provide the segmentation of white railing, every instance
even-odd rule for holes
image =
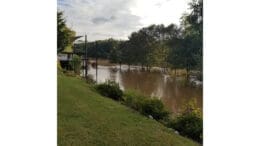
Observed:
[[[68,54],[58,54],[58,60],[63,61],[67,61],[72,59],[70,58],[68,58]]]

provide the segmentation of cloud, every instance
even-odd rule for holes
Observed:
[[[107,22],[111,22],[111,21],[115,20],[116,17],[114,16],[112,16],[108,18],[102,17],[96,17],[92,19],[92,22],[95,24],[102,24]]]
[[[132,14],[130,8],[135,5],[135,0],[58,0],[58,9],[64,11],[67,21],[67,25],[77,32],[77,35],[83,35],[86,33],[88,34],[88,38],[90,41],[102,39],[106,39],[109,37],[114,37],[118,39],[127,39],[128,35],[133,31],[138,30],[141,26],[140,21],[140,17],[136,16]]]
[[[58,10],[63,10],[66,17],[67,25],[76,31],[77,35],[84,35],[87,33],[89,41],[106,39],[110,37],[117,39],[127,39],[130,34],[134,31],[136,31],[142,27],[146,26],[153,23],[158,24],[162,23],[167,24],[175,21],[179,19],[180,11],[182,11],[184,1],[188,1],[186,0],[125,0],[58,0]],[[181,7],[181,10],[178,10],[177,7]],[[177,9],[178,13],[173,12]],[[171,7],[176,8],[171,10]]]
[[[135,8],[134,6],[132,9],[133,14],[134,14],[140,17],[141,19],[140,23],[144,26],[147,26],[151,24],[161,24],[168,25],[172,23],[174,23],[178,25],[180,24],[180,18],[185,11],[188,11],[188,5],[187,3],[192,0],[138,0]]]

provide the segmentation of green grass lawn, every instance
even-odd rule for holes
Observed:
[[[108,98],[103,97],[94,91],[91,85],[85,83],[84,81],[74,77],[69,77],[62,75],[58,75],[58,146],[82,146],[97,145],[104,146],[108,145],[115,146],[133,145],[164,146],[172,145],[173,146],[194,146],[199,145],[193,141],[175,134],[167,128],[154,120],[149,119],[141,115],[129,108],[119,103]]]

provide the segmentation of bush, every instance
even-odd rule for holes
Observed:
[[[130,107],[138,111],[144,115],[148,116],[151,115],[154,119],[159,120],[163,119],[167,117],[168,117],[169,113],[165,110],[163,103],[158,99],[151,99],[150,97],[146,97],[142,95],[139,93],[131,91],[127,91],[125,94],[124,101],[125,104]]]
[[[73,57],[71,61],[70,60],[70,65],[75,73],[78,74],[80,74],[81,62],[81,58],[77,55],[73,55]]]
[[[129,90],[125,92],[124,99],[124,104],[129,107],[134,109],[140,112],[142,112],[142,106],[144,103],[147,97],[146,97],[135,91],[129,91]]]
[[[111,98],[115,100],[120,100],[122,99],[123,91],[119,88],[119,84],[115,83],[117,82],[111,81],[107,81],[107,82],[100,84],[96,85],[96,88],[98,92],[104,96]]]
[[[181,114],[176,117],[176,118],[169,122],[167,126],[172,128],[176,130],[182,135],[190,138],[198,142],[202,143],[203,139],[203,121],[201,111],[199,108],[195,108],[195,101],[191,101],[186,104]]]
[[[182,135],[190,138],[198,142],[202,143],[203,138],[203,125],[202,118],[193,113],[188,113],[190,114],[184,114],[179,116],[171,122],[170,122],[168,126],[176,130]]]
[[[167,117],[169,113],[164,109],[164,106],[162,102],[160,101],[162,100],[156,99],[148,99],[150,100],[145,100],[145,102],[143,102],[142,107],[142,113],[145,115],[151,115],[154,119],[159,120],[163,119]]]

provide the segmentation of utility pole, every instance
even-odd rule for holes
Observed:
[[[85,79],[87,80],[88,69],[88,65],[87,60],[88,62],[87,57],[87,36],[85,33]]]
[[[98,78],[97,80],[98,76],[98,58],[96,56],[96,83],[98,82]]]
[[[98,52],[97,48],[98,50],[97,42],[95,43],[96,53],[96,83],[98,83],[98,78],[97,80],[98,76]]]

